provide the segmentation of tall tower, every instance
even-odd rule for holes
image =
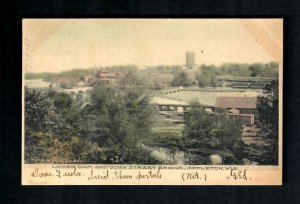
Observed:
[[[195,53],[193,52],[186,52],[186,67],[190,69],[191,69],[196,65],[195,62]]]

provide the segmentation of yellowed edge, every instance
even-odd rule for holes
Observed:
[[[131,180],[109,180],[103,181],[99,180],[93,181],[87,181],[85,177],[73,177],[58,179],[56,177],[38,178],[34,179],[30,178],[33,170],[38,169],[44,172],[55,172],[55,168],[53,169],[51,164],[46,165],[44,164],[25,164],[24,161],[24,122],[24,85],[25,81],[24,58],[24,36],[22,35],[22,170],[21,181],[22,185],[282,185],[282,163],[283,159],[282,157],[283,127],[282,128],[283,117],[283,50],[280,50],[279,73],[279,166],[236,166],[234,165],[230,166],[242,170],[246,168],[252,178],[253,176],[253,181],[237,180],[229,181],[225,179],[228,175],[228,172],[220,172],[216,170],[210,171],[197,171],[200,173],[206,173],[209,175],[210,179],[204,182],[192,180],[185,182],[179,179],[183,172],[193,172],[193,170],[185,170],[180,172],[179,170],[168,170],[160,171],[168,178],[165,180],[160,180],[156,179],[135,181]],[[85,164],[94,167],[99,166],[105,166],[109,167],[114,166],[116,167],[125,166],[129,167],[137,165],[93,165]],[[130,170],[130,172],[136,173],[139,171],[146,174],[148,170],[144,171],[140,170]],[[89,173],[90,169],[83,169],[82,173]],[[138,165],[141,166],[152,166],[150,165]],[[281,17],[280,19],[283,24],[283,20]],[[22,33],[23,33],[24,26],[22,29]],[[23,20],[22,26],[24,23],[24,18]],[[203,165],[196,165],[199,167]]]

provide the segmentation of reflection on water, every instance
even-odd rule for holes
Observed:
[[[229,90],[225,92],[226,91],[215,91],[218,90],[213,88],[211,92],[207,91],[185,91],[177,92],[172,94],[161,96],[156,96],[152,97],[151,102],[151,103],[166,104],[186,104],[196,99],[198,101],[203,104],[208,105],[215,105],[215,104],[217,97],[257,97],[257,96],[262,94],[262,90],[254,90],[238,91],[240,92],[235,91],[231,91]]]
[[[164,163],[162,164],[173,165],[178,165],[195,164],[194,162],[196,161],[196,164],[201,165],[202,164],[207,164],[207,160],[209,160],[209,156],[205,159],[204,160],[202,156],[183,151],[177,149],[161,147],[146,146],[142,144],[141,147],[146,150],[152,153],[149,154],[155,158],[155,159],[159,160]]]
[[[166,164],[183,165],[185,164],[185,154],[183,151],[175,150],[171,150],[166,148],[160,147],[155,147],[157,148],[153,148],[151,155],[157,159],[161,160],[162,161]]]
[[[150,155],[164,164],[169,165],[229,165],[233,164],[232,158],[222,156],[218,154],[214,153],[206,154],[202,154],[187,152],[172,148],[159,147],[153,146],[145,146],[143,143],[139,146],[150,152]],[[258,165],[258,163],[244,158],[241,162],[243,162],[239,164],[248,165]]]

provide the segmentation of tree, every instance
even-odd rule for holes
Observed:
[[[26,146],[25,157],[25,161],[29,163],[51,163],[55,162],[62,163],[74,163],[74,161],[84,163],[103,163],[106,159],[106,155],[105,157],[106,150],[100,147],[95,143],[93,143],[85,139],[80,138],[76,136],[69,135],[69,136],[63,138],[59,136],[52,132],[32,132],[30,139],[31,139],[31,145]]]
[[[129,69],[127,73],[124,74],[121,78],[120,82],[124,89],[125,89],[127,84],[129,86],[136,85],[137,82],[138,84],[139,77],[138,79],[137,70],[133,69]]]
[[[52,132],[35,132],[33,131],[26,135],[25,142],[25,160],[29,163],[31,163],[35,161],[41,162],[45,162],[48,160],[57,161],[62,159],[61,155],[63,152],[63,146],[61,142],[59,141],[57,136]]]
[[[183,131],[183,136],[186,140],[186,147],[191,148],[214,148],[225,149],[229,150],[234,153],[235,157],[241,159],[239,154],[242,152],[243,144],[241,139],[242,129],[242,125],[238,123],[231,120],[225,110],[220,110],[216,112],[208,112],[202,108],[200,104],[194,103],[191,107],[190,111],[186,117],[186,124]]]
[[[48,95],[46,92],[36,91],[36,90],[25,87],[25,120],[26,126],[25,130],[32,131],[43,131],[47,130],[54,131],[58,131],[62,128],[63,124],[63,120],[61,116],[58,112],[55,106],[53,101]]]
[[[177,71],[174,75],[173,81],[171,83],[172,86],[187,86],[192,84],[192,82],[189,78],[186,72],[181,71],[179,72],[177,74]]]
[[[65,92],[60,92],[50,91],[48,94],[49,97],[53,100],[54,104],[54,105],[57,109],[57,110],[61,112],[61,113],[70,111],[70,110],[72,107],[74,102],[73,99],[70,94],[64,93]]]
[[[70,95],[66,93],[56,92],[50,90],[46,91],[37,91],[33,89],[25,88],[25,161],[29,163],[33,162],[36,160],[40,162],[48,160],[58,162],[64,162],[73,160],[79,158],[77,157],[78,147],[74,148],[77,141],[81,146],[85,142],[76,136],[76,132],[72,126],[70,120],[73,120],[73,101]],[[83,153],[82,149],[81,153]]]
[[[37,91],[32,89],[25,88],[25,150],[25,161],[29,163],[32,158],[37,158],[38,155],[40,158],[47,159],[54,156],[55,153],[47,157],[40,152],[43,151],[44,146],[49,145],[50,147],[59,146],[59,143],[53,138],[65,131],[64,125],[64,121],[54,105],[53,101],[46,92]]]
[[[150,105],[150,98],[148,94],[145,94],[143,90],[139,89],[131,89],[126,92],[124,99],[126,109],[131,119],[135,124],[138,132],[139,132],[139,135],[143,135],[144,138],[151,130],[151,128],[154,122],[153,119],[154,110]]]
[[[276,77],[274,78],[278,77],[279,71],[279,64],[274,62],[271,62],[264,65],[264,67],[263,72],[262,70],[261,76],[266,77]]]
[[[76,101],[78,102],[82,102],[84,98],[84,94],[83,91],[79,91],[76,95]]]
[[[216,70],[215,66],[208,66],[202,65],[199,72],[197,73],[196,74],[196,80],[198,81],[198,85],[201,87],[209,86],[216,87],[217,85],[217,79],[215,71]]]
[[[260,75],[262,72],[262,64],[258,63],[254,64],[250,66],[249,65],[249,69],[252,73],[251,74],[252,77],[256,77]]]
[[[91,95],[92,103],[89,107],[79,113],[75,126],[81,138],[84,138],[98,145],[102,149],[107,149],[103,153],[102,157],[106,159],[101,163],[133,163],[142,162],[141,158],[147,159],[142,150],[138,150],[138,145],[141,139],[150,134],[151,124],[151,112],[152,110],[149,103],[149,97],[140,90],[132,89],[121,91],[113,87],[107,86],[97,86],[97,85],[92,88]],[[147,157],[151,160],[150,156]]]
[[[29,163],[53,162],[64,163],[70,163],[75,160],[77,160],[82,163],[149,163],[159,163],[150,156],[148,152],[138,147],[139,141],[144,137],[150,134],[151,124],[151,108],[149,102],[149,96],[141,91],[133,89],[122,92],[110,86],[101,86],[95,85],[91,92],[91,97],[92,101],[91,105],[81,111],[73,109],[73,100],[69,94],[50,91],[37,91],[25,88],[25,161]]]
[[[278,117],[279,109],[278,105],[279,101],[278,97],[279,95],[279,83],[278,79],[274,79],[270,84],[266,85],[263,92],[263,96],[259,96],[257,100],[257,107],[259,114],[259,121],[257,125],[260,130],[259,132],[260,136],[264,139],[265,143],[263,154],[261,159],[261,163],[266,164],[278,165],[278,125],[279,115]]]

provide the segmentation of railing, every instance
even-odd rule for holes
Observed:
[[[163,91],[164,96],[165,95],[178,92],[183,91],[183,87],[181,85],[180,87],[168,90]]]

